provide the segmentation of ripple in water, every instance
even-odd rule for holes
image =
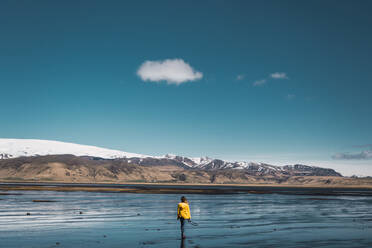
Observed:
[[[188,225],[186,231],[187,240],[181,242],[179,224],[176,219],[176,209],[179,196],[172,194],[143,194],[76,192],[27,191],[17,195],[15,191],[0,195],[0,231],[1,247],[13,248],[30,247],[40,248],[61,247],[111,247],[245,247],[372,247],[372,213],[371,196],[320,196],[272,194],[186,195],[189,199],[193,221],[198,223],[198,226]]]

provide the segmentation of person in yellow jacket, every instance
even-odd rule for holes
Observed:
[[[190,210],[186,197],[182,196],[181,198],[181,202],[178,204],[177,213],[177,220],[180,220],[181,226],[181,238],[184,239],[186,238],[184,234],[184,228],[185,220],[188,220],[190,223],[191,217]]]

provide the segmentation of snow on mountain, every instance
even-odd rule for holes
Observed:
[[[209,163],[213,161],[214,159],[207,157],[200,157],[198,158],[190,158],[194,163],[200,166],[202,166]]]
[[[191,158],[179,156],[172,154],[168,154],[162,157],[156,157],[162,159],[160,158],[171,159],[180,162],[184,165],[191,168],[196,168],[201,169],[212,170],[229,169],[252,170],[260,172],[278,172],[283,170],[283,167],[276,166],[263,163],[249,162],[242,161],[238,162],[226,161],[218,159],[215,159],[207,157]]]
[[[231,169],[244,170],[249,173],[271,175],[281,174],[286,175],[292,174],[305,175],[341,175],[331,169],[317,167],[298,164],[294,165],[278,166],[263,163],[247,162],[233,162],[217,159],[213,159],[208,157],[192,158],[170,154],[163,156],[149,156],[141,154],[131,153],[92,146],[56,141],[32,139],[6,139],[0,138],[0,159],[7,159],[25,156],[32,156],[55,155],[69,154],[77,156],[84,156],[99,157],[105,159],[115,159],[120,158],[125,159],[130,163],[147,166],[158,165],[176,165],[186,168],[208,170],[218,170]]]
[[[128,158],[139,158],[141,163],[143,159],[148,158],[160,160],[165,159],[176,161],[190,168],[211,169],[246,169],[251,166],[260,165],[252,162],[231,162],[205,157],[197,157],[191,158],[170,154],[162,156],[151,156],[103,148],[98,147],[57,141],[33,139],[8,139],[0,138],[0,159],[6,159],[24,156],[60,155],[61,154],[71,154],[77,156],[85,156],[100,157],[105,159]]]
[[[109,149],[92,146],[56,141],[45,140],[31,139],[8,139],[0,138],[0,159],[15,158],[15,157],[28,156],[46,155],[71,154],[77,156],[91,156],[104,158],[111,159],[127,157],[127,158],[134,157],[142,158],[147,157],[151,157],[145,155],[125,152],[117,150],[113,150]]]
[[[214,159],[207,157],[200,157],[190,158],[182,156],[178,156],[173,154],[166,154],[166,155],[162,157],[157,157],[159,158],[163,158],[176,160],[176,161],[180,162],[189,167],[195,168],[196,167],[200,167],[200,168],[209,163],[213,161]]]
[[[163,156],[149,156],[141,154],[131,153],[122,151],[103,148],[92,146],[56,141],[33,139],[8,139],[0,138],[0,159],[6,159],[24,156],[34,156],[66,154],[71,154],[77,156],[88,156],[99,157],[107,159],[124,158],[137,158],[144,159],[142,158],[165,159],[174,160],[181,163],[190,168],[211,169],[247,169],[253,166],[261,166],[265,164],[250,162],[232,162],[206,157],[198,157],[190,158],[171,154],[167,154]],[[277,166],[271,166],[271,169],[277,170]]]

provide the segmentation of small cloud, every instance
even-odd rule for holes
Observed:
[[[169,84],[174,84],[178,85],[186,82],[198,80],[204,77],[202,73],[193,69],[189,64],[185,62],[181,59],[168,59],[161,61],[146,61],[141,65],[137,71],[137,75],[144,81],[148,81],[155,82],[165,81]]]
[[[253,83],[253,86],[261,86],[265,84],[267,80],[265,79],[261,79],[263,80],[258,80]]]
[[[333,159],[342,160],[365,160],[372,159],[372,148],[371,146],[369,150],[365,150],[357,153],[347,153],[349,152],[343,153],[338,153],[332,156]],[[362,146],[365,147],[367,146]]]
[[[355,145],[352,147],[361,148],[370,148],[371,151],[372,149],[372,144],[366,144],[362,145]]]
[[[291,100],[295,98],[297,96],[293,94],[289,94],[285,97],[289,100]]]
[[[265,84],[271,79],[288,79],[288,77],[286,73],[282,72],[277,72],[270,74],[267,78],[260,80],[255,81],[252,86],[261,86]],[[239,80],[239,76],[240,76],[239,74],[237,79]]]
[[[271,74],[270,73],[270,77],[274,79],[288,79],[287,75],[285,74],[287,73],[281,72],[276,72]]]
[[[242,80],[246,77],[245,76],[244,74],[239,74],[241,75],[237,75],[236,80]]]

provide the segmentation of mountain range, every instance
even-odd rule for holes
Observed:
[[[232,169],[242,169],[252,171],[263,174],[272,174],[279,173],[290,174],[291,171],[302,171],[302,175],[340,176],[342,175],[331,169],[302,165],[287,165],[281,167],[263,163],[249,162],[232,162],[219,159],[213,159],[208,157],[192,158],[170,154],[162,156],[152,156],[102,148],[93,146],[82,145],[57,141],[30,139],[0,139],[0,159],[7,159],[21,157],[28,157],[50,155],[63,155],[67,154],[77,156],[94,157],[98,159],[121,159],[129,163],[146,166],[165,165],[176,165],[185,168],[189,168],[209,170]]]
[[[117,183],[138,182],[198,183],[222,183],[265,184],[323,185],[342,184],[345,178],[339,173],[332,169],[298,164],[293,165],[277,166],[264,163],[250,162],[234,162],[206,157],[192,158],[168,154],[163,156],[152,156],[77,144],[56,141],[29,139],[0,139],[0,181],[48,181],[71,182],[113,182]]]

